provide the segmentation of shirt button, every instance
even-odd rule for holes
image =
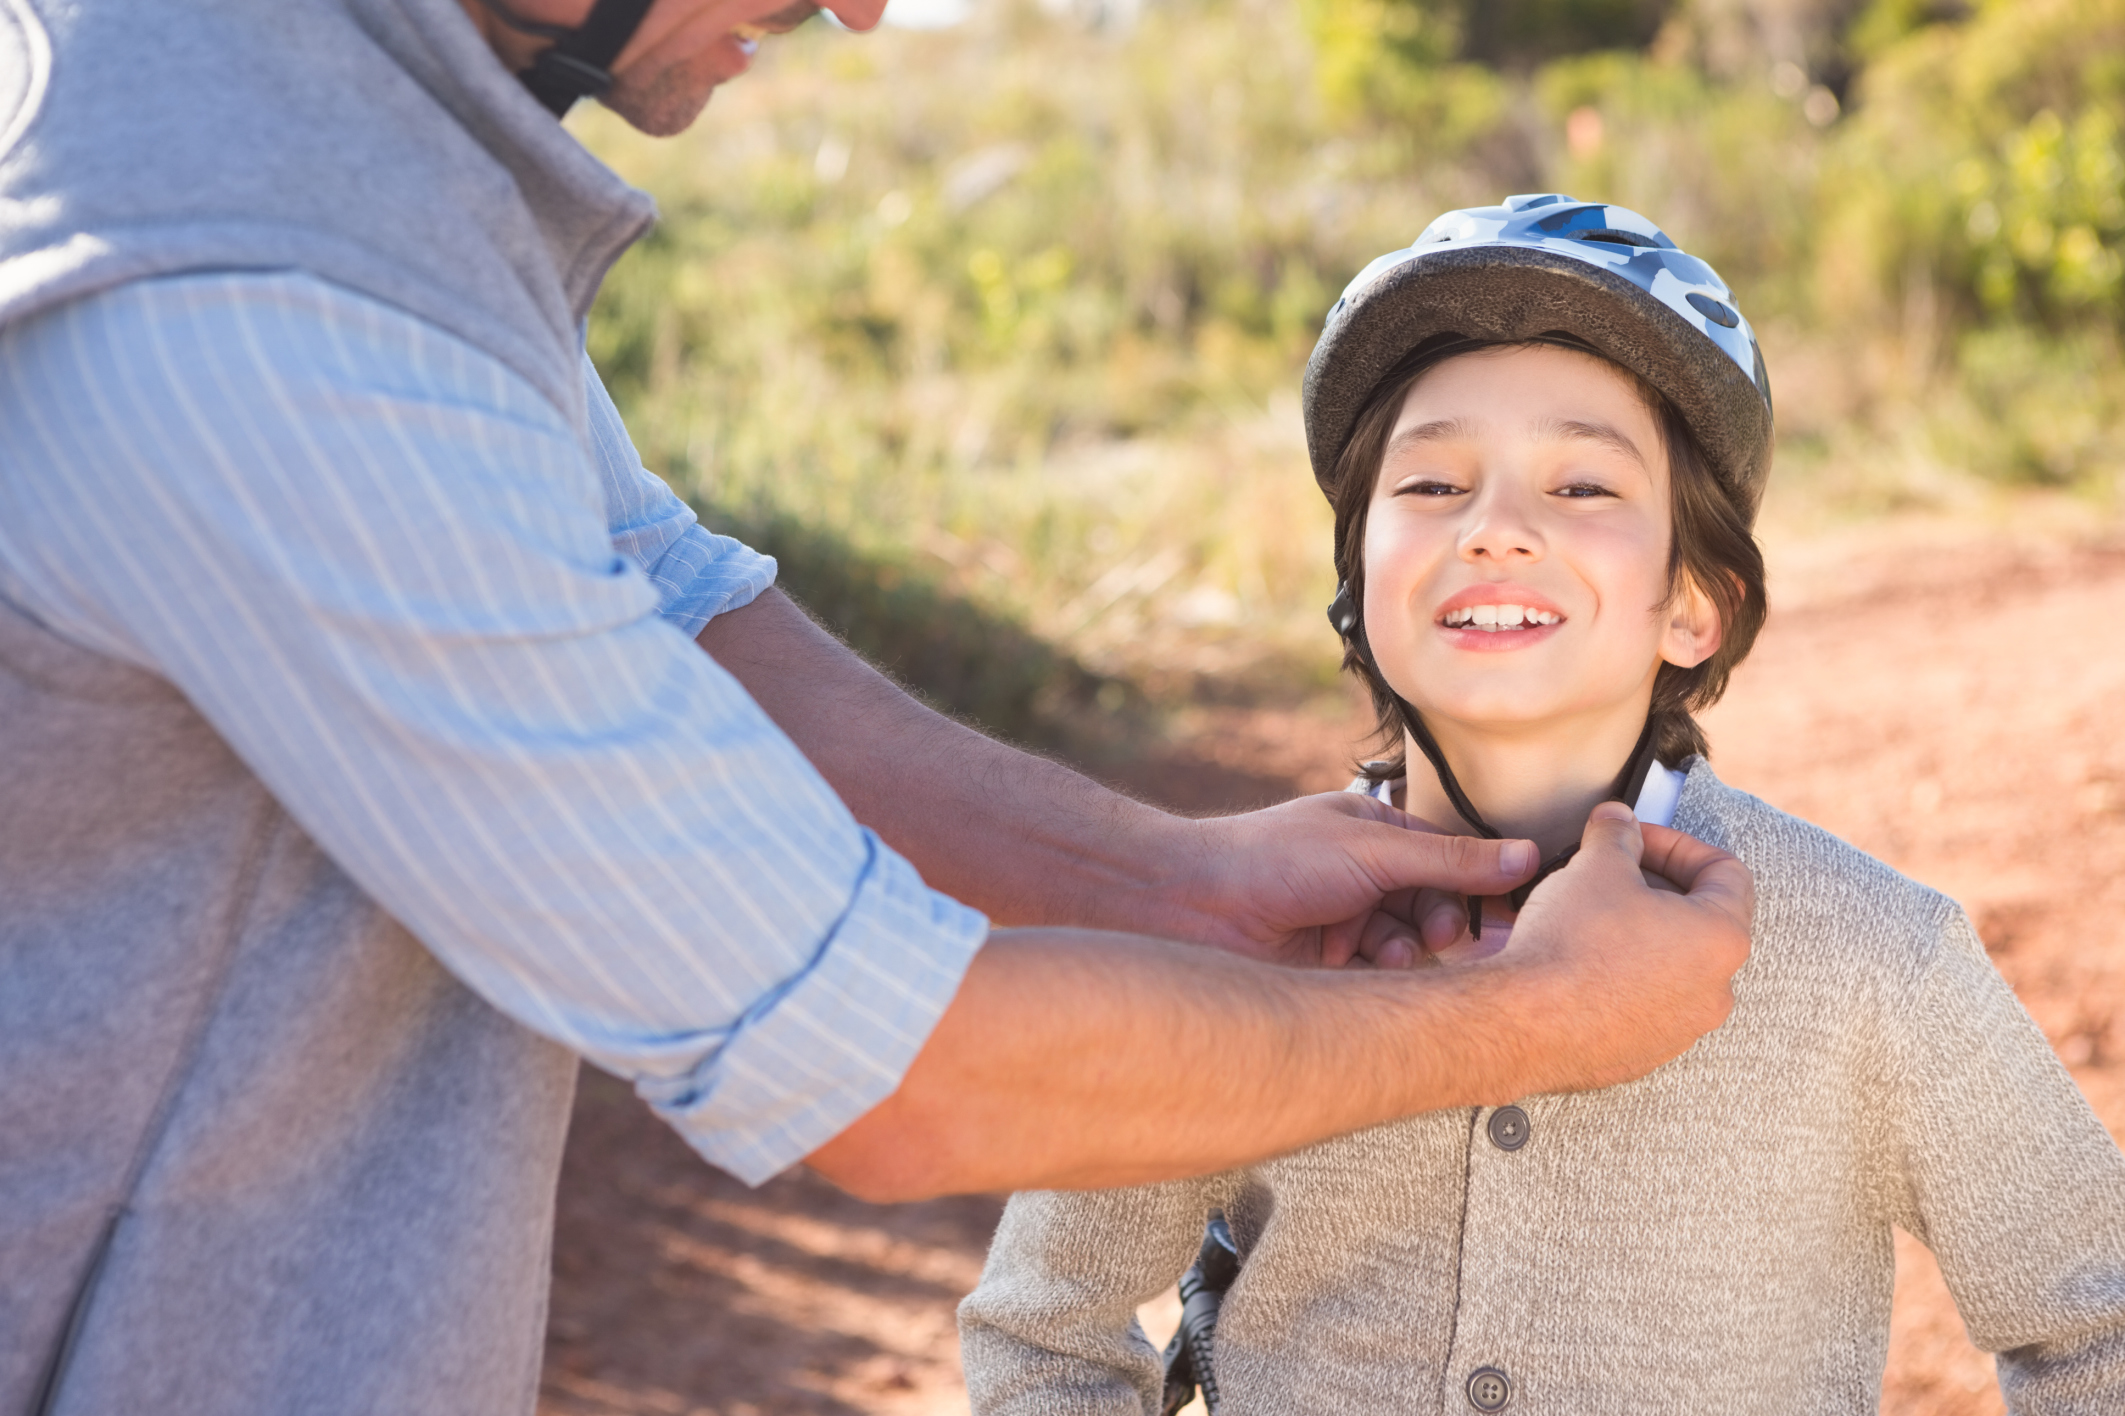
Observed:
[[[1469,1378],[1466,1390],[1468,1402],[1476,1410],[1487,1413],[1501,1411],[1509,1404],[1512,1392],[1510,1380],[1502,1370],[1489,1367],[1475,1369]]]
[[[1526,1143],[1530,1134],[1530,1124],[1526,1114],[1520,1107],[1508,1105],[1495,1109],[1487,1124],[1487,1133],[1494,1146],[1507,1152],[1516,1151]]]

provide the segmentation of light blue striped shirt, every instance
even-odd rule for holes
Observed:
[[[587,360],[588,408],[571,418],[496,359],[402,311],[298,273],[246,273],[139,281],[0,330],[0,594],[66,640],[159,673],[178,687],[328,853],[467,984],[509,1015],[625,1077],[711,1161],[756,1182],[798,1160],[890,1093],[949,1001],[988,928],[981,915],[935,892],[849,813],[808,762],[692,637],[713,615],[746,604],[772,583],[773,562],[706,528],[640,461]]]

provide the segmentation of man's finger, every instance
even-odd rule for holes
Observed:
[[[1678,839],[1667,844],[1666,864],[1658,873],[1680,886],[1691,904],[1718,912],[1735,928],[1747,932],[1753,924],[1755,897],[1753,875],[1735,856],[1682,834],[1668,832]]]
[[[1341,968],[1360,952],[1368,916],[1358,915],[1331,924],[1320,931],[1317,964],[1326,968]]]
[[[1469,927],[1465,896],[1429,890],[1418,893],[1416,909],[1418,934],[1427,951],[1438,951],[1460,940]]]
[[[1744,931],[1751,923],[1754,899],[1753,877],[1733,855],[1671,828],[1640,824],[1626,806],[1618,802],[1605,802],[1593,809],[1581,848],[1621,852],[1636,869],[1665,877],[1696,904],[1717,910]]]
[[[1596,856],[1610,852],[1621,855],[1634,870],[1639,866],[1645,847],[1642,831],[1634,812],[1622,802],[1606,801],[1595,805],[1582,834],[1581,853]]]
[[[1397,819],[1353,820],[1347,844],[1351,856],[1372,878],[1382,894],[1421,887],[1483,895],[1504,894],[1531,876],[1540,862],[1535,845],[1529,840],[1495,840],[1443,834],[1410,815],[1385,807]]]
[[[1730,854],[1679,831],[1657,826],[1642,827],[1645,845],[1641,866],[1667,878],[1687,893],[1692,892],[1695,881],[1706,870],[1735,860]]]
[[[1682,889],[1664,876],[1653,871],[1641,868],[1640,877],[1646,886],[1657,893],[1680,895],[1685,893]]]
[[[1386,969],[1412,967],[1416,961],[1421,948],[1416,931],[1411,925],[1385,910],[1375,912],[1367,924],[1358,954],[1376,967]]]

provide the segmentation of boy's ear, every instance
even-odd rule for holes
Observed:
[[[1687,669],[1696,667],[1716,653],[1723,640],[1723,623],[1717,606],[1692,578],[1685,577],[1683,586],[1665,611],[1667,618],[1661,642],[1662,661]]]

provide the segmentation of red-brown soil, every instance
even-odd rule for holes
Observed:
[[[2020,535],[1873,526],[1773,547],[1775,613],[1755,654],[1708,722],[1726,779],[1818,822],[1967,905],[1998,962],[2114,1133],[2125,1135],[2125,628],[2125,542],[2070,527]],[[963,1412],[951,1308],[975,1279],[999,1201],[976,1197],[894,1208],[866,1207],[802,1172],[750,1191],[700,1163],[617,1084],[587,1072],[562,1185],[543,1416],[664,1416]],[[1204,710],[1191,725],[1194,750],[1145,761],[1127,775],[1137,790],[1191,809],[1231,808],[1290,791],[1339,787],[1359,718],[1350,707]],[[1925,1249],[1900,1235],[1898,1303],[1882,1412],[1896,1416],[1977,1416],[2002,1410],[1988,1357],[1972,1348]]]

